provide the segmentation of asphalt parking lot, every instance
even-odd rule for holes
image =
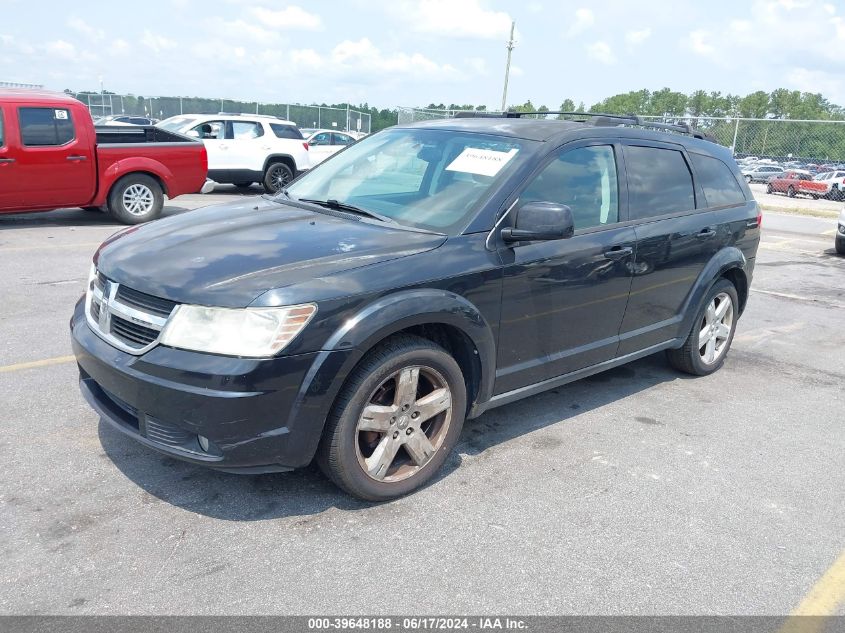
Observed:
[[[767,214],[751,298],[723,371],[704,379],[678,375],[658,356],[493,411],[466,425],[458,452],[435,483],[413,496],[379,506],[354,501],[338,492],[315,468],[281,475],[234,476],[192,467],[151,452],[102,424],[79,395],[66,326],[97,244],[120,227],[105,217],[74,209],[43,214],[0,216],[0,430],[0,609],[7,614],[410,614],[453,613],[550,614],[787,614],[814,590],[829,598],[841,590],[823,578],[845,549],[845,354],[845,260],[832,251],[835,220]],[[210,196],[187,196],[168,203],[167,215],[241,195],[224,189]]]

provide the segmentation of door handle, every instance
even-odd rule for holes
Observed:
[[[0,158],[0,164],[6,164],[13,163],[17,160],[13,158]]]
[[[708,227],[702,230],[695,236],[699,239],[706,239],[714,237],[716,235],[716,231],[713,227]]]
[[[608,259],[615,261],[620,260],[633,254],[633,247],[615,247],[604,252],[604,256]]]
[[[219,149],[223,150],[227,150],[229,146],[225,144],[221,144],[220,146],[219,144]]]
[[[66,157],[66,160],[74,162],[84,161],[87,160],[87,156],[75,155],[71,155]]]

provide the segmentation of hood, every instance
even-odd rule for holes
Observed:
[[[98,269],[109,278],[139,291],[180,302],[228,307],[245,307],[266,291],[291,286],[356,268],[424,252],[438,247],[446,240],[445,236],[402,229],[372,221],[342,218],[260,198],[248,198],[240,201],[188,212],[169,218],[129,229],[104,243],[97,254]]]

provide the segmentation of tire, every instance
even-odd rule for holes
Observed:
[[[745,178],[747,183],[750,184],[754,183],[753,182],[753,180],[752,176],[748,175]]]
[[[840,201],[842,198],[842,193],[838,186],[839,185],[834,185],[831,189],[829,194],[829,198],[834,201]]]
[[[722,366],[732,343],[738,319],[738,297],[735,287],[729,280],[721,278],[710,288],[702,307],[697,314],[687,339],[681,348],[667,350],[667,357],[670,363],[675,369],[692,375],[701,376],[712,374]],[[699,346],[702,335],[706,331],[715,333],[711,360],[705,359],[710,350],[709,342]],[[719,336],[719,331],[707,330],[711,323],[721,324],[726,327],[723,336]],[[726,300],[730,301],[723,318],[717,317]],[[715,316],[711,312],[711,306],[715,306]],[[705,349],[705,355],[700,351]]]
[[[417,336],[399,335],[388,339],[366,355],[345,382],[328,417],[317,455],[317,462],[325,474],[339,487],[351,495],[367,501],[384,501],[400,497],[420,488],[436,474],[451,453],[460,435],[466,412],[466,389],[464,377],[456,361],[439,345]],[[420,403],[426,398],[435,398],[426,403],[434,415],[419,422]],[[425,438],[425,445],[409,438]],[[363,417],[368,408],[376,414]],[[404,390],[400,389],[401,382],[408,384]],[[448,402],[448,408],[436,411]],[[416,375],[416,388],[411,385]]]
[[[127,175],[122,178],[113,186],[108,199],[108,207],[111,214],[121,222],[132,225],[146,222],[156,219],[161,215],[164,199],[161,187],[155,179],[145,174],[137,173]]]
[[[837,236],[835,242],[835,246],[836,252],[840,255],[845,255],[845,238]]]
[[[768,185],[767,183],[767,188],[766,190],[767,194],[773,194],[773,187],[770,182]]]
[[[796,194],[794,187],[790,185],[787,190],[787,196],[790,198],[794,198]]]
[[[272,194],[277,193],[293,180],[294,175],[290,168],[284,163],[276,162],[268,165],[262,182],[265,192]]]

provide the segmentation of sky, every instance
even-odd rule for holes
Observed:
[[[268,102],[368,103],[382,108],[443,103],[501,105],[507,39],[512,19],[517,28],[507,104],[533,103],[555,109],[567,98],[590,105],[606,97],[631,90],[670,88],[688,93],[698,89],[742,94],[781,87],[821,93],[836,104],[845,105],[845,0],[605,0],[600,3],[577,0],[342,0],[145,0],[141,2],[106,1],[0,0],[0,80],[39,84],[56,90],[98,90],[100,78],[106,91],[148,96],[198,96]]]

